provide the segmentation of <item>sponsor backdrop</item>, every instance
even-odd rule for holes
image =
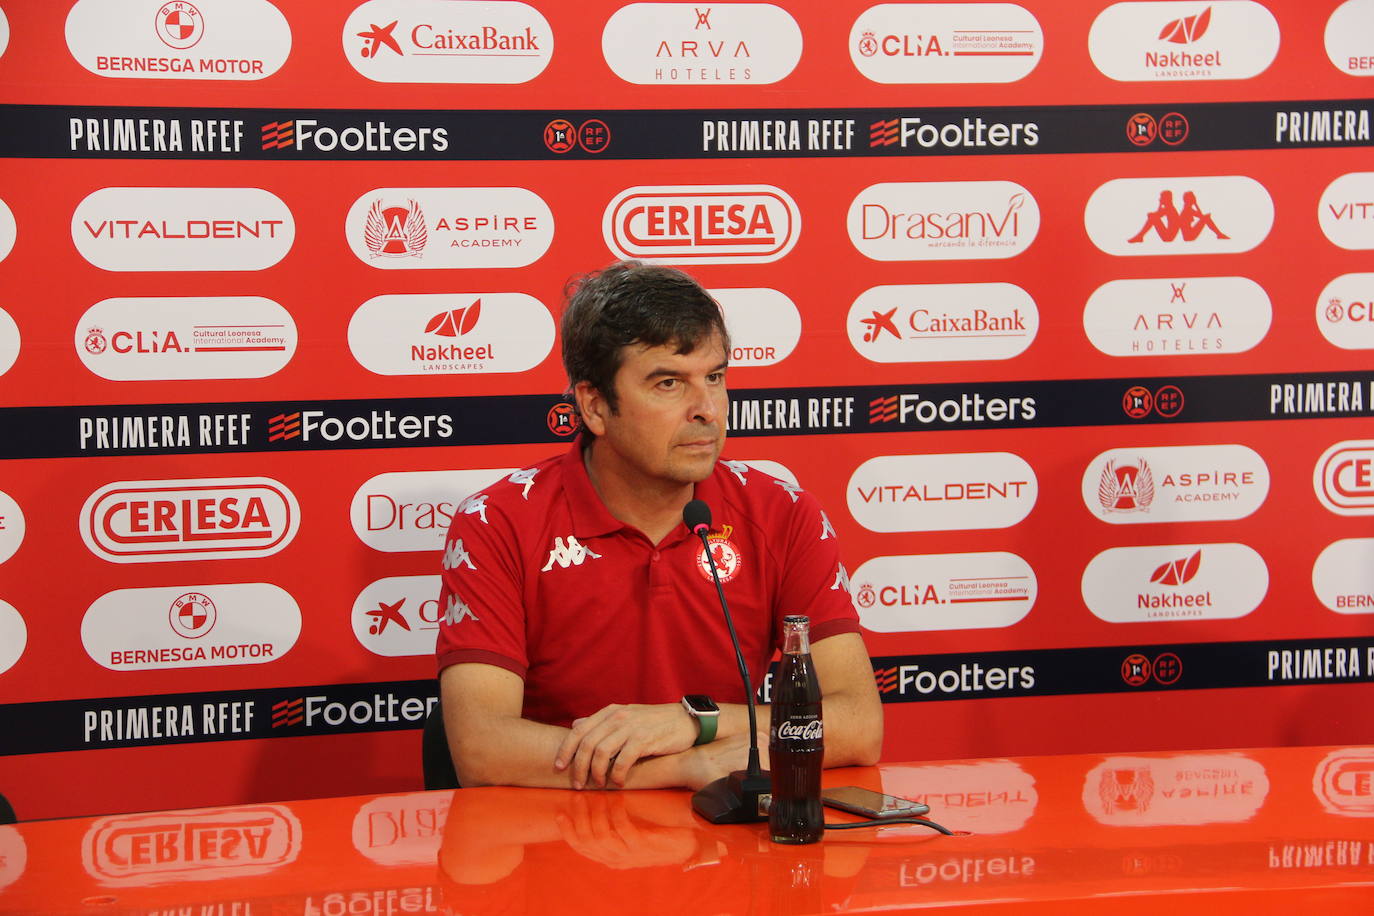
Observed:
[[[1374,146],[1374,0],[994,3],[694,3],[249,0],[0,1],[0,787],[26,818],[408,789],[419,785],[418,725],[434,698],[432,653],[445,526],[467,495],[572,442],[555,326],[567,278],[625,256],[683,265],[717,295],[733,333],[729,456],[817,494],[838,537],[887,713],[886,760],[1358,741],[1370,735],[1374,647]]]

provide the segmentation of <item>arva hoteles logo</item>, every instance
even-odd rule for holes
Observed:
[[[1099,454],[1088,466],[1082,478],[1082,496],[1086,507],[1100,520],[1112,524],[1201,521],[1245,518],[1264,503],[1269,487],[1270,474],[1264,460],[1249,447],[1238,445],[1204,445],[1110,450]]]
[[[874,184],[859,193],[848,208],[847,225],[849,236],[857,251],[878,261],[968,259],[998,259],[1014,257],[1031,246],[1040,228],[1040,212],[1034,196],[1017,183],[1005,181],[957,181],[953,182],[918,182]]]
[[[368,0],[349,13],[342,30],[343,53],[351,66],[370,80],[392,83],[457,83],[516,84],[531,81],[547,67],[554,50],[554,35],[545,17],[533,6],[519,2],[454,2],[450,0]]]
[[[1120,256],[1235,253],[1252,250],[1267,238],[1274,221],[1274,204],[1265,186],[1246,176],[1187,176],[1172,178],[1143,178],[1113,179],[1096,188],[1085,207],[1084,222],[1090,238],[1102,252]]]
[[[625,82],[643,85],[754,85],[778,82],[790,74],[800,60],[803,46],[802,31],[791,14],[778,5],[759,3],[715,3],[705,6],[685,4],[633,3],[620,7],[608,20],[602,32],[602,53],[611,70]]]
[[[346,217],[347,241],[354,255],[369,266],[383,270],[416,269],[519,267],[536,262],[552,243],[554,224],[552,212],[539,195],[522,188],[379,188],[357,199]]]
[[[855,20],[849,34],[850,59],[857,70],[871,81],[884,84],[1003,83],[1021,80],[1037,66],[1043,53],[1044,35],[1034,15],[1019,5],[1007,3],[935,3],[909,4],[885,3],[870,7]]]
[[[1084,602],[1095,616],[1112,624],[1169,620],[1227,619],[1245,616],[1257,608],[1268,592],[1268,568],[1258,553],[1242,543],[1111,548],[1098,554],[1084,570],[1081,588]]]
[[[764,185],[732,186],[676,186],[627,188],[614,197],[603,214],[602,231],[607,247],[620,258],[637,258],[664,264],[729,264],[774,262],[785,256],[794,247],[801,228],[801,213],[791,197],[779,188]]]
[[[1191,0],[1170,0],[1166,2],[1118,2],[1104,9],[1094,21],[1088,37],[1089,52],[1096,68],[1111,79],[1130,82],[1157,81],[1234,80],[1251,78],[1265,71],[1275,59],[1280,43],[1279,23],[1265,6],[1252,0],[1217,0],[1199,3]]]
[[[1185,277],[1175,278],[1112,280],[1093,291],[1083,311],[1083,325],[1088,338],[1098,350],[1112,356],[1201,356],[1249,351],[1266,336],[1271,326],[1273,309],[1268,294],[1260,285],[1245,277]]]

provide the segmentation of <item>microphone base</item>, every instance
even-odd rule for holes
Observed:
[[[763,801],[771,797],[771,778],[768,771],[751,774],[745,770],[738,770],[725,777],[715,780],[696,792],[692,798],[693,810],[710,823],[721,824],[759,822],[767,820],[768,815]]]

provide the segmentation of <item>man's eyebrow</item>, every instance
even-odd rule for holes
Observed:
[[[677,377],[685,374],[683,370],[664,367],[656,367],[645,374],[644,378],[646,381],[666,377]],[[728,361],[723,361],[709,370],[708,369],[706,374],[712,374],[724,371],[728,368]]]

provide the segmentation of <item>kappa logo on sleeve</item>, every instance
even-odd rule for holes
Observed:
[[[447,543],[443,559],[443,569],[452,570],[462,566],[475,570],[476,568],[472,562],[469,552],[464,548],[462,538],[451,540]]]
[[[555,563],[560,567],[565,569],[571,566],[580,566],[588,559],[600,559],[601,555],[584,546],[572,535],[568,535],[566,539],[559,537],[554,537],[554,545],[550,551],[546,564],[541,568],[541,572],[548,572]]]

